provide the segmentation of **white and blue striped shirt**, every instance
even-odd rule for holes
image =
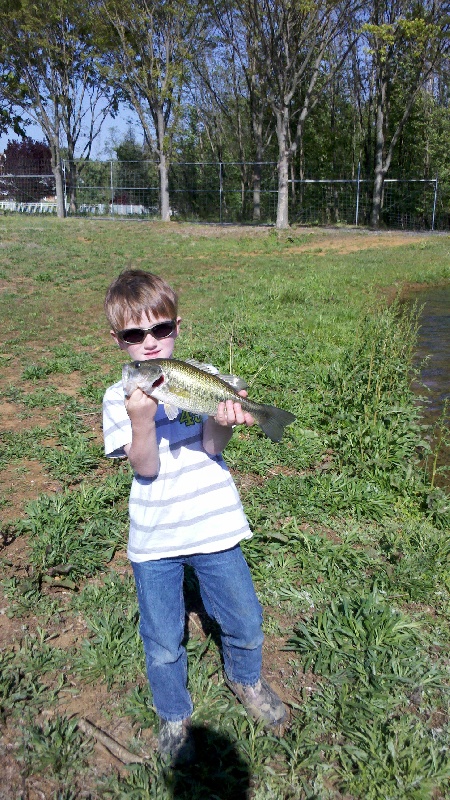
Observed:
[[[160,464],[159,474],[153,478],[147,478],[134,474],[129,503],[130,524],[128,547],[128,556],[132,562],[140,562],[174,556],[223,551],[252,536],[237,490],[222,456],[209,456],[202,447],[203,418],[180,410],[176,419],[170,422],[160,402],[155,418]],[[122,383],[118,382],[106,390],[103,402],[103,427],[106,457],[125,457],[124,446],[131,443],[131,423],[125,408]]]

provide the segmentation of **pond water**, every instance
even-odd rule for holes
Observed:
[[[424,422],[428,425],[435,423],[442,414],[446,400],[450,404],[450,286],[430,288],[414,294],[414,298],[409,301],[418,303],[419,307],[423,307],[419,320],[420,324],[415,361],[416,365],[420,365],[420,381],[414,383],[413,388],[418,395],[425,397],[427,402],[424,406]],[[439,465],[450,465],[450,446],[442,447],[439,458]],[[450,471],[440,475],[436,482],[440,487],[450,488]],[[450,406],[449,404],[446,423],[447,427],[447,435],[450,415]]]

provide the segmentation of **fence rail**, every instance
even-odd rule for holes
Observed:
[[[275,162],[186,162],[170,164],[168,177],[172,219],[202,222],[272,224],[276,218],[277,194],[277,166]],[[67,161],[63,165],[63,180],[66,210],[69,215],[84,216],[156,219],[160,216],[158,163],[150,161],[127,162],[115,161],[84,161],[77,163],[76,178],[72,178]],[[359,170],[357,177],[336,179],[295,179],[290,181],[289,218],[291,223],[324,225],[331,224],[366,225],[370,222],[372,199],[372,182],[360,177]],[[450,230],[450,185],[435,179],[387,178],[384,183],[381,224],[392,229]],[[0,210],[23,213],[56,213],[55,183],[53,175],[0,175]]]

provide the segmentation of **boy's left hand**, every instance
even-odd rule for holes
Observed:
[[[244,411],[240,403],[232,400],[226,400],[228,401],[219,403],[217,414],[214,418],[217,424],[228,427],[240,424],[244,424],[249,427],[255,423],[253,416],[248,412]],[[240,390],[239,395],[244,398],[249,394],[244,390]]]

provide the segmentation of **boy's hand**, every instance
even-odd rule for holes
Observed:
[[[150,421],[153,421],[158,407],[158,401],[143,392],[140,388],[136,388],[129,397],[125,398],[125,406],[128,414],[132,422],[135,420],[137,421],[143,417]]]
[[[158,405],[158,401],[144,393],[141,389],[137,388],[132,393],[125,401],[125,406],[131,422],[132,432],[132,442],[124,446],[125,452],[134,471],[144,477],[153,478],[157,476],[159,469],[159,455],[156,434],[155,416]]]
[[[226,400],[228,401],[219,403],[217,414],[214,418],[217,424],[228,427],[243,423],[249,427],[253,425],[255,421],[253,417],[250,413],[243,410],[240,403],[232,400]],[[239,395],[244,398],[249,394],[244,390],[240,390]]]

